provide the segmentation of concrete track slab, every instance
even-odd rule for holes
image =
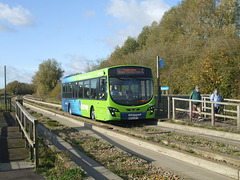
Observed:
[[[189,135],[194,136],[202,137],[208,139],[217,141],[232,145],[240,146],[240,135],[238,134],[224,132],[213,130],[195,127],[188,126],[188,127],[181,125],[174,124],[162,122],[158,122],[158,126],[147,126],[153,128],[158,129],[162,131],[176,132],[177,133]],[[209,134],[206,134],[206,130],[207,132]],[[234,137],[235,136],[237,137]]]
[[[222,180],[230,180],[233,178],[230,178],[205,169],[203,168],[197,167],[191,164],[183,162],[183,161],[172,158],[168,156],[163,155],[145,148],[140,147],[133,144],[132,143],[120,140],[120,139],[109,136],[105,138],[107,141],[124,150],[149,161],[153,163],[154,165],[162,167],[168,169],[170,169],[178,173],[186,179],[205,180],[211,180],[215,179]]]
[[[61,138],[55,135],[49,131],[41,125],[39,125],[39,133],[45,138],[49,141],[60,150],[69,153],[71,158],[77,165],[82,167],[88,174],[89,175],[95,179],[102,180],[108,180],[106,179],[115,180],[121,180],[121,178],[107,169],[103,166],[87,156],[76,148],[65,141]]]

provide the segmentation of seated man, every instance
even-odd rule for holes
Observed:
[[[201,95],[199,86],[197,86],[196,85],[195,90],[192,91],[189,98],[195,100],[201,100]],[[192,106],[194,111],[195,111],[197,110],[199,114],[198,118],[199,122],[201,120],[203,120],[201,116],[201,111],[200,102],[197,101],[193,101],[193,106]]]
[[[119,92],[118,91],[114,89],[113,85],[110,85],[110,94],[113,95],[119,95]]]

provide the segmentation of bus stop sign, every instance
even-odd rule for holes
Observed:
[[[159,62],[159,67],[162,68],[164,67],[164,59],[160,59]]]
[[[169,88],[170,87],[161,87],[162,92],[163,90],[167,90],[168,92]]]

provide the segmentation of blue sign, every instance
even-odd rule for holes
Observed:
[[[167,90],[168,92],[169,88],[170,87],[161,87],[161,90]]]
[[[162,68],[164,67],[164,59],[160,59],[159,62],[159,67]]]

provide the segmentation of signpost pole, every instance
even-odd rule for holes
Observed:
[[[158,95],[157,98],[158,96],[157,101],[157,114],[159,118],[160,116],[160,105],[161,99],[160,84],[160,69],[159,60],[159,56],[157,56],[157,92],[158,90],[157,95]]]
[[[7,100],[6,87],[6,66],[4,66],[4,78],[5,82],[4,80],[5,83],[4,96],[5,110],[6,112],[7,110]]]
[[[157,87],[158,91],[157,106],[157,113],[159,118],[160,116],[160,110],[161,96],[161,92],[160,77],[160,68],[163,68],[164,66],[164,59],[159,59],[159,56],[157,56],[157,79],[158,83]],[[170,87],[165,87],[168,88]],[[164,90],[166,90],[165,88]]]

